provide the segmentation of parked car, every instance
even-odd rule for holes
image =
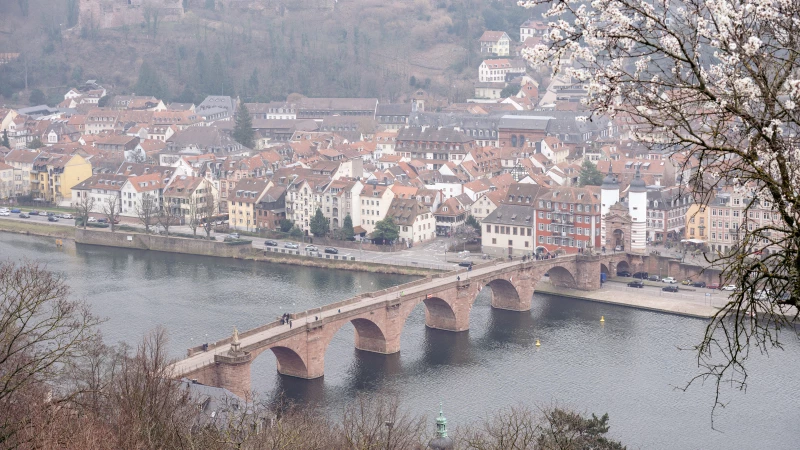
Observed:
[[[37,210],[32,210],[27,214],[32,215],[40,215],[40,212]]]
[[[95,223],[99,221],[97,219],[93,217],[89,217],[87,221],[87,223]]]
[[[768,289],[763,289],[765,290],[760,290],[756,291],[754,298],[757,300],[767,300],[772,292]]]
[[[680,283],[683,285],[691,285],[695,282],[694,281],[690,279],[687,279],[683,281]]]
[[[55,216],[57,215],[53,212],[46,212],[46,216],[50,217],[51,216]]]
[[[68,213],[66,213],[62,215],[61,218],[66,219],[75,219],[73,218],[75,217]]]
[[[660,276],[658,275],[650,275],[648,278],[648,280],[653,281],[660,281]]]
[[[720,290],[727,291],[734,291],[736,290],[736,286],[734,285],[725,285],[720,288]]]
[[[717,290],[720,289],[720,284],[716,283],[712,283],[705,286],[709,289],[713,289]]]
[[[470,267],[474,264],[470,261],[460,261],[458,265],[462,267]],[[549,277],[549,274],[548,275]]]
[[[673,284],[677,283],[677,280],[673,277],[666,277],[661,280],[663,283]]]
[[[617,276],[624,277],[630,277],[631,275],[631,273],[627,271],[618,271],[617,274]]]
[[[54,216],[48,216],[47,220],[50,222],[58,222],[59,220],[58,218],[53,215]]]
[[[330,254],[337,254],[339,253],[338,249],[331,247],[326,247],[324,250],[325,253]]]
[[[669,292],[678,292],[679,288],[677,286],[671,285],[669,285],[662,288],[662,291]]]
[[[8,209],[0,209],[0,216],[10,216],[11,213],[10,212]]]
[[[266,240],[264,244],[265,246],[269,246],[274,247],[278,246],[278,245],[277,241],[271,240]]]
[[[632,277],[638,279],[644,280],[648,279],[649,274],[647,273],[649,272],[635,272]]]
[[[19,217],[22,218],[30,218],[30,215],[27,213],[22,212],[22,213],[19,214]]]
[[[287,242],[283,244],[285,248],[294,249],[299,249],[299,245],[297,243],[291,242]]]
[[[691,284],[694,287],[700,288],[704,288],[706,287],[706,283],[703,281],[697,281]]]
[[[99,218],[101,219],[96,219],[96,222],[101,223],[107,224],[108,223],[108,219],[106,218]],[[89,221],[90,222],[92,222],[91,218]]]
[[[615,251],[621,251],[623,250],[622,246],[617,245],[615,248]]]
[[[644,286],[644,284],[640,281],[632,281],[628,283],[627,284],[628,287],[639,288],[643,288]]]
[[[234,239],[239,239],[240,237],[241,236],[237,233],[231,233],[227,235],[227,238]]]
[[[305,247],[305,251],[308,252],[318,252],[318,248],[312,244],[310,244]]]
[[[114,219],[110,221],[111,223],[115,224],[115,225],[120,223],[120,219],[118,217],[114,217],[116,218],[112,218]]]
[[[21,213],[21,210],[18,208],[13,208],[9,211],[12,213]]]

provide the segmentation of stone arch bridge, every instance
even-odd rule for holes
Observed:
[[[269,350],[275,354],[279,374],[309,379],[324,376],[324,356],[331,339],[344,324],[351,322],[355,329],[355,347],[364,351],[387,354],[399,352],[401,334],[407,318],[415,307],[423,302],[427,327],[456,332],[468,330],[471,307],[482,289],[491,289],[491,307],[516,311],[529,311],[536,284],[548,273],[552,285],[589,291],[600,289],[600,272],[616,274],[616,270],[629,270],[640,266],[643,257],[619,253],[605,255],[571,255],[548,260],[495,262],[476,266],[470,272],[465,269],[431,276],[409,283],[380,291],[364,293],[352,298],[292,315],[292,328],[277,321],[238,334],[238,339],[228,338],[217,342],[205,349],[201,346],[189,349],[187,358],[172,365],[173,376],[192,378],[203,384],[226,388],[243,397],[250,392],[250,364],[262,352]]]

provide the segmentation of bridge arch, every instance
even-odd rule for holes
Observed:
[[[601,274],[604,273],[608,276],[611,276],[611,273],[608,266],[605,264],[601,263],[600,266],[600,270]]]
[[[301,378],[310,378],[308,368],[306,362],[303,357],[294,350],[285,346],[275,346],[270,348],[276,359],[277,363],[277,369],[280,374]]]
[[[423,300],[425,307],[426,326],[431,328],[454,331],[461,331],[459,328],[456,313],[451,305],[446,301],[441,298],[434,296]]]
[[[485,284],[484,288],[491,288],[491,306],[495,308],[502,309],[520,311],[521,309],[521,301],[519,293],[516,287],[512,282],[502,278],[497,278]]]
[[[569,288],[577,288],[577,283],[575,278],[571,271],[561,266],[554,266],[548,270],[551,283],[555,286]]]
[[[622,271],[626,271],[630,272],[631,268],[627,261],[623,260],[616,262],[616,266],[614,275],[615,275]]]

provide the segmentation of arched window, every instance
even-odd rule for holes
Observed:
[[[511,143],[512,147],[516,147],[517,145],[517,137],[516,135],[512,135],[511,138]]]
[[[520,135],[519,138],[519,147],[524,147],[525,137],[524,135]]]

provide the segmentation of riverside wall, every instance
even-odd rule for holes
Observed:
[[[75,242],[80,244],[94,245],[195,255],[232,258],[315,267],[380,273],[423,276],[434,271],[424,268],[399,266],[333,258],[315,258],[302,255],[300,251],[293,252],[271,249],[271,251],[253,248],[249,243],[238,244],[207,240],[145,234],[120,231],[113,233],[105,230],[75,229]]]

